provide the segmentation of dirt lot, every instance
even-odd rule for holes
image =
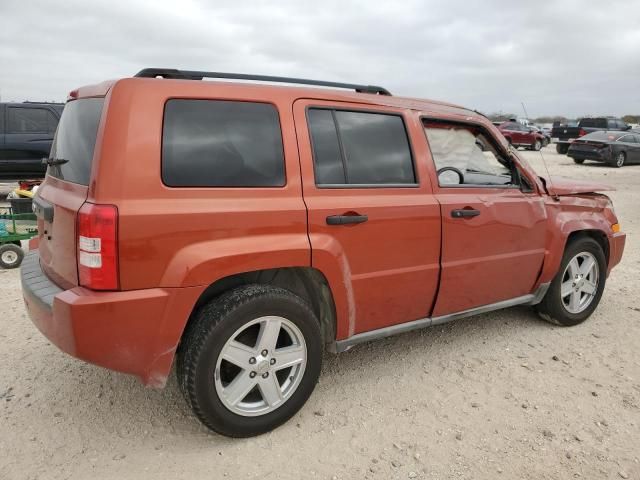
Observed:
[[[319,385],[306,406],[288,424],[271,433],[253,439],[232,440],[208,433],[191,415],[180,396],[173,375],[165,391],[146,390],[135,379],[83,363],[64,354],[48,343],[26,317],[20,296],[19,271],[0,271],[0,479],[105,479],[250,478],[271,479],[422,478],[515,479],[578,478],[593,479],[640,478],[640,220],[640,165],[617,169],[591,164],[579,166],[548,148],[544,152],[552,174],[598,179],[619,188],[612,196],[624,230],[629,234],[624,259],[609,279],[601,305],[587,323],[567,330],[544,323],[529,308],[514,308],[360,346],[339,356],[327,355]],[[524,155],[539,168],[539,155],[528,151]]]

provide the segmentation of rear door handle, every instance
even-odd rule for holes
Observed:
[[[481,212],[477,210],[473,209],[456,209],[451,211],[451,216],[454,218],[467,218],[479,216]]]
[[[339,225],[356,224],[363,223],[369,220],[367,215],[333,215],[331,216],[327,216],[326,221],[327,225]]]

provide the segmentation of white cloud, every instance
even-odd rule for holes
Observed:
[[[579,0],[548,2],[522,2],[449,0],[436,2],[342,1],[223,2],[173,1],[100,1],[70,0],[60,4],[48,1],[1,0],[0,5],[0,90],[3,100],[64,100],[69,90],[81,85],[134,74],[141,68],[153,66],[283,75],[384,85],[395,94],[446,100],[488,112],[500,110],[519,113],[524,101],[531,116],[556,113],[570,115],[640,113],[640,98],[635,93],[640,75],[640,62],[636,61],[640,3],[615,0],[604,4]]]

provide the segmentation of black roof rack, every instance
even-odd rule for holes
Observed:
[[[216,72],[195,71],[159,68],[145,68],[137,73],[134,77],[155,78],[160,77],[170,79],[177,79],[200,80],[204,78],[217,78],[260,81],[268,82],[287,83],[322,86],[355,90],[356,92],[386,95],[392,95],[387,89],[378,86],[354,84],[315,80],[273,76],[244,74]]]

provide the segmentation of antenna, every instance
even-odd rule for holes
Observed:
[[[545,187],[550,196],[555,200],[559,202],[559,198],[554,192],[552,186],[552,182],[550,173],[545,159],[541,149],[538,151],[540,155],[547,174],[547,177],[543,183],[545,183]],[[521,102],[522,107],[526,117],[528,120],[528,114],[524,102]]]

